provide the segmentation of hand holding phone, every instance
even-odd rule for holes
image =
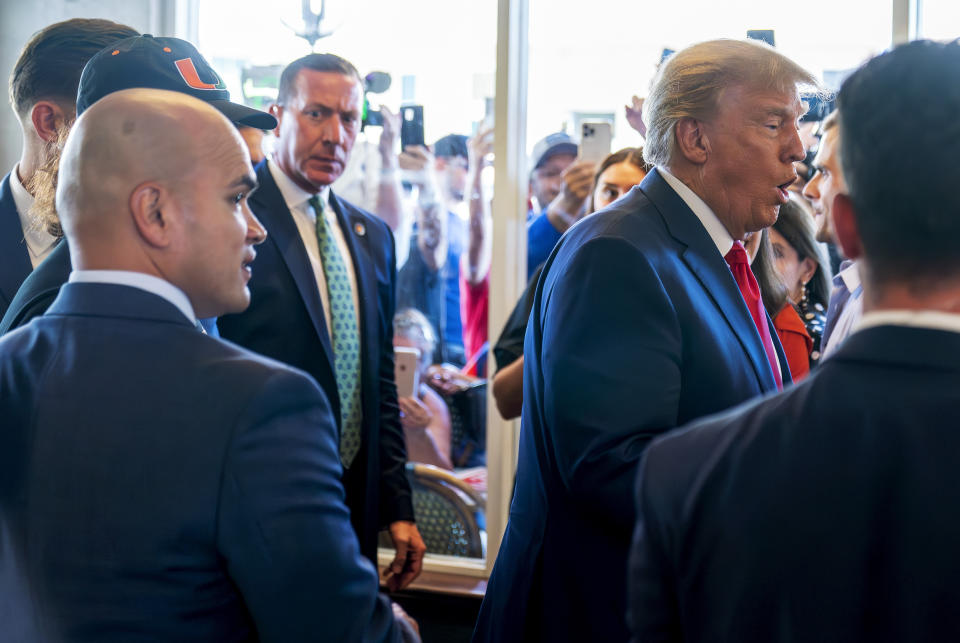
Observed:
[[[400,108],[401,118],[401,151],[412,145],[425,146],[423,122],[423,105],[408,105]]]
[[[419,369],[420,349],[398,346],[394,348],[395,360],[395,378],[398,397],[414,397],[419,387]]]

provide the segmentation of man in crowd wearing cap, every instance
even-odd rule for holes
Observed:
[[[0,614],[5,640],[39,641],[400,641],[403,631],[415,638],[379,593],[375,569],[361,556],[343,499],[334,419],[325,396],[306,374],[205,335],[195,327],[196,317],[241,311],[249,304],[250,265],[266,233],[246,204],[256,182],[244,144],[229,121],[210,105],[180,92],[139,89],[114,92],[80,115],[64,147],[57,203],[75,267],[48,313],[0,340],[0,536]]]
[[[76,91],[82,70],[89,58],[109,44],[137,34],[134,29],[107,20],[95,19],[73,19],[51,25],[36,33],[24,47],[12,71],[9,83],[10,101],[22,128],[23,145],[19,162],[0,182],[0,318],[4,314],[27,275],[42,262],[53,249],[58,239],[32,218],[34,175],[55,156],[75,116]]]
[[[659,439],[649,446],[638,479],[638,518],[629,567],[629,618],[635,641],[673,642],[888,641],[935,642],[960,640],[958,577],[960,573],[960,522],[953,510],[960,502],[958,411],[960,407],[960,198],[956,152],[960,142],[960,42],[913,41],[869,61],[842,84],[838,98],[841,162],[848,190],[834,196],[830,212],[842,251],[861,265],[864,313],[853,333],[811,377],[780,396],[750,404]],[[889,171],[892,157],[917,161],[899,164],[894,175]]]
[[[406,450],[400,422],[394,373],[392,325],[395,299],[396,265],[393,236],[385,222],[339,198],[329,187],[342,173],[361,127],[363,84],[353,64],[333,54],[310,54],[289,64],[281,75],[277,103],[270,109],[278,121],[274,153],[256,168],[259,185],[250,205],[271,235],[260,250],[251,284],[252,304],[246,312],[221,318],[218,323],[222,336],[250,349],[309,372],[328,395],[339,420],[341,457],[347,501],[363,553],[375,563],[379,530],[387,528],[397,551],[386,582],[392,590],[406,585],[420,573],[425,546],[414,522],[411,492],[406,475]]]
[[[802,192],[813,204],[817,226],[816,235],[817,241],[837,245],[833,224],[833,208],[836,196],[847,192],[842,163],[841,144],[842,135],[838,126],[840,116],[835,112],[824,121],[822,136],[817,154],[813,161],[813,166],[816,172]],[[833,289],[831,293],[821,347],[823,358],[833,354],[852,331],[862,312],[862,289],[858,262],[846,258],[840,265],[838,273],[833,277]]]
[[[446,362],[462,367],[465,363],[462,324],[460,314],[460,296],[459,273],[465,235],[465,222],[458,212],[463,206],[468,162],[466,136],[451,134],[440,139],[434,144],[432,153],[427,148],[418,146],[405,150],[399,161],[410,181],[418,185],[417,217],[406,262],[398,273],[397,308],[415,308],[426,316],[435,330],[438,340],[435,354],[432,359],[436,363]]]
[[[577,224],[561,240],[540,276],[524,342],[524,397],[516,489],[507,528],[486,593],[475,635],[475,641],[627,641],[625,571],[634,522],[633,486],[641,453],[652,438],[691,420],[778,389],[790,372],[749,266],[742,238],[773,223],[796,175],[792,164],[805,156],[796,125],[803,111],[798,89],[816,80],[799,66],[763,43],[719,39],[694,45],[671,56],[660,68],[645,106],[649,127],[644,153],[655,167],[628,196]]]
[[[545,261],[563,233],[584,214],[586,199],[592,189],[595,166],[592,162],[576,161],[578,147],[566,133],[554,133],[539,141],[534,148],[529,187],[532,200],[540,211],[531,218],[528,224],[527,278],[530,279],[538,267]]]
[[[236,124],[268,129],[275,125],[275,119],[267,113],[228,101],[229,94],[219,76],[207,63],[193,45],[183,40],[142,35],[130,37],[116,42],[94,55],[83,69],[76,101],[76,112],[78,116],[93,103],[108,94],[123,89],[142,87],[179,91],[209,102]],[[0,335],[25,324],[46,311],[67,279],[71,269],[70,247],[62,239],[41,265],[26,279],[0,322]],[[51,162],[37,184],[37,201],[34,205],[35,216],[43,220],[47,229],[62,237],[53,198],[56,188],[59,153],[59,149],[50,152]],[[216,334],[215,319],[200,319],[205,332]]]

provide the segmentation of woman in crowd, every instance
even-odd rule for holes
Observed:
[[[775,263],[788,292],[788,296],[798,312],[812,341],[810,360],[811,369],[820,359],[820,346],[831,288],[831,273],[829,259],[826,247],[815,240],[815,223],[806,203],[801,197],[794,196],[781,210],[777,221],[770,230],[770,239]]]
[[[543,266],[539,266],[533,273],[525,292],[511,314],[493,350],[498,369],[492,380],[492,391],[501,414],[506,420],[519,416],[522,405],[523,339],[529,314],[532,307],[534,291]],[[601,162],[596,171],[591,195],[587,197],[586,210],[587,215],[607,207],[643,180],[650,168],[643,159],[643,150],[639,147],[629,147],[610,154]]]
[[[825,309],[819,294],[824,290],[828,293],[829,269],[818,253],[825,254],[814,241],[812,217],[803,209],[798,197],[793,197],[781,207],[777,225],[748,239],[748,253],[752,258],[751,266],[756,276],[765,308],[771,316],[789,365],[793,381],[797,382],[804,378],[819,358],[819,342],[823,326],[823,315],[817,316],[816,311]],[[787,240],[785,234],[805,248],[799,252]],[[809,248],[803,245],[804,238],[809,237]],[[778,224],[788,233],[781,233],[776,230]],[[816,298],[811,298],[810,292],[817,292]],[[810,312],[809,320],[804,317]]]
[[[414,396],[400,397],[398,401],[409,461],[434,465],[448,470],[452,470],[451,455],[451,422],[449,410],[441,397],[427,385],[428,378],[427,371],[431,365],[436,343],[436,336],[427,318],[414,308],[405,308],[394,314],[394,347],[416,348],[421,353],[418,365],[419,377]]]

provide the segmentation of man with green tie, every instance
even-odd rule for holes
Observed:
[[[346,498],[363,553],[376,564],[377,532],[387,527],[398,552],[388,571],[388,588],[404,587],[420,573],[425,546],[414,523],[410,486],[405,475],[406,452],[397,404],[392,343],[392,321],[395,305],[396,263],[392,233],[385,223],[333,194],[330,186],[344,170],[361,124],[364,86],[354,65],[333,54],[310,54],[289,64],[281,75],[278,99],[270,111],[278,120],[274,153],[255,168],[260,188],[251,198],[251,207],[269,232],[268,241],[261,247],[250,287],[253,301],[245,313],[223,317],[218,324],[222,336],[253,350],[308,371],[328,394],[340,423],[340,443]]]

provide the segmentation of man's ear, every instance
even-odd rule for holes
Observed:
[[[179,213],[176,203],[172,200],[166,188],[156,182],[150,181],[138,185],[130,195],[129,207],[133,222],[141,238],[148,244],[157,248],[166,248],[174,242],[174,235],[176,228],[176,218]]]
[[[58,138],[58,127],[66,122],[66,118],[62,108],[53,101],[40,100],[31,108],[30,113],[31,124],[39,137],[46,142],[56,142]]]
[[[862,257],[863,251],[856,220],[856,214],[853,203],[849,196],[844,194],[837,194],[834,199],[831,210],[832,221],[835,237],[844,256],[854,261]]]
[[[703,165],[708,159],[709,145],[703,123],[691,117],[683,117],[676,123],[674,135],[677,149],[687,161],[696,165]]]
[[[273,131],[274,136],[279,136],[280,124],[282,116],[283,111],[283,107],[277,103],[271,103],[268,108],[268,112],[277,119],[277,127]]]

